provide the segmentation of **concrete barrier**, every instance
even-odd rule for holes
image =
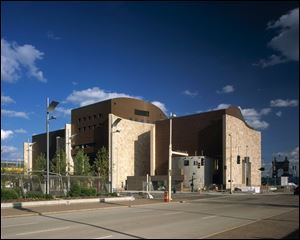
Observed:
[[[41,206],[60,205],[66,205],[82,203],[108,202],[127,201],[131,201],[135,200],[135,198],[131,196],[129,197],[119,197],[103,198],[83,199],[77,199],[63,200],[59,200],[39,201],[25,202],[5,203],[1,203],[1,209],[8,208],[18,208],[22,207]]]

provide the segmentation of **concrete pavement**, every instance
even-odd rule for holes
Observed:
[[[299,226],[299,196],[282,194],[280,195],[226,195],[209,198],[187,200],[183,203],[176,202],[172,203],[164,203],[158,201],[154,204],[146,204],[140,200],[140,204],[123,206],[115,208],[107,207],[90,211],[62,212],[53,214],[45,212],[37,216],[2,218],[1,225],[1,238],[92,238],[96,239],[115,238],[209,238],[281,238],[297,230]]]

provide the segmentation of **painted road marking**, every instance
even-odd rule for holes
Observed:
[[[213,216],[207,216],[200,219],[209,219],[217,217],[215,215]]]
[[[162,214],[166,216],[167,215],[173,215],[183,213],[181,212],[171,212],[173,213],[168,213]]]
[[[21,226],[26,225],[30,225],[37,224],[39,223],[24,223],[22,224],[17,224],[11,225],[3,226],[4,228],[11,227]]]
[[[63,227],[50,229],[35,231],[23,233],[15,234],[18,235],[26,235],[38,233],[44,232],[53,231],[61,230],[70,228],[70,226],[66,226],[68,227]]]
[[[109,236],[105,236],[94,238],[92,239],[103,239],[112,237],[112,235],[107,235]]]

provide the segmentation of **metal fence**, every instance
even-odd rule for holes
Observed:
[[[49,192],[51,195],[62,196],[66,196],[75,186],[79,186],[81,188],[91,189],[95,189],[97,195],[104,193],[108,193],[109,189],[108,183],[104,181],[99,177],[91,176],[71,176],[49,175]],[[19,189],[23,194],[32,193],[46,193],[46,183],[47,175],[35,175],[13,174],[5,174],[1,174],[1,188],[10,188]]]

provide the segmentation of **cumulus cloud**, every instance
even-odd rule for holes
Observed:
[[[9,138],[13,135],[13,131],[9,130],[5,130],[1,129],[1,140],[5,140]]]
[[[1,94],[1,104],[3,105],[11,103],[15,103],[15,102],[10,96],[6,96]]]
[[[13,132],[20,133],[27,133],[27,131],[21,128],[19,129],[17,129]]]
[[[37,50],[34,46],[27,44],[21,46],[14,42],[10,43],[4,39],[1,39],[1,81],[3,81],[11,83],[15,82],[20,78],[22,74],[22,70],[24,69],[29,77],[33,77],[42,82],[46,82],[47,81],[43,75],[43,73],[36,65],[36,61],[43,58],[44,53]]]
[[[290,61],[299,61],[299,8],[297,8],[292,10],[286,14],[282,16],[276,21],[272,21],[267,24],[267,30],[274,29],[278,29],[278,35],[271,39],[267,46],[280,53],[275,55],[275,54],[271,55],[268,59],[262,59],[257,63],[253,65],[264,67],[263,68]]]
[[[71,115],[71,110],[73,109],[69,108],[71,109],[67,109],[63,107],[57,107],[54,109],[58,112],[62,113],[64,115]]]
[[[28,114],[24,112],[20,112],[9,110],[1,109],[1,115],[9,117],[18,117],[22,118],[29,119]]]
[[[156,106],[159,107],[167,116],[167,109],[164,103],[162,103],[158,101],[152,101],[151,103]]]
[[[241,109],[242,114],[244,117],[246,122],[252,127],[256,129],[263,129],[261,130],[268,128],[269,124],[261,119],[263,116],[268,115],[271,111],[271,109],[269,108],[265,108],[258,111],[253,108],[248,108],[244,109]]]
[[[276,115],[279,117],[283,116],[282,115],[282,113],[283,112],[280,111],[276,112]]]
[[[222,90],[217,90],[217,93],[220,94],[225,93],[229,93],[234,92],[234,87],[231,85],[227,85],[223,87]]]
[[[100,89],[97,87],[92,87],[94,88],[89,88],[81,91],[77,91],[75,90],[67,97],[66,101],[74,104],[78,104],[81,106],[83,106],[102,101],[114,98],[121,97],[126,97],[133,98],[142,99],[141,97],[133,96],[128,95],[128,94],[112,92],[107,92],[104,90]]]
[[[270,106],[273,107],[294,107],[298,106],[298,100],[291,100],[287,99],[285,100],[281,99],[277,99],[275,100],[271,100],[270,102]]]
[[[193,92],[189,91],[190,90],[186,90],[182,93],[185,95],[189,96],[194,97],[198,95],[198,92],[197,91]]]
[[[1,159],[3,160],[18,161],[22,160],[22,154],[17,148],[13,146],[8,146],[5,145],[1,146]]]
[[[232,105],[228,104],[227,104],[221,103],[223,104],[220,104],[215,108],[211,110],[214,110],[227,109],[228,108]]]

